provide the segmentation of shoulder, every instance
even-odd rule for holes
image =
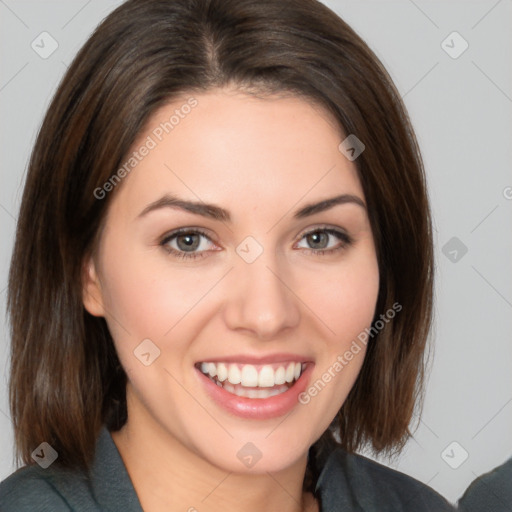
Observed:
[[[79,507],[89,506],[88,510],[97,510],[90,506],[90,500],[85,477],[81,473],[66,470],[55,467],[43,469],[35,465],[22,467],[0,483],[0,511],[5,512],[66,512],[75,510]]]
[[[412,477],[358,454],[349,454],[340,447],[335,446],[328,457],[318,480],[322,502],[327,511],[343,509],[339,504],[343,504],[346,509],[369,512],[373,511],[386,512],[437,512],[452,511],[456,509],[433,489]]]
[[[470,485],[458,503],[458,509],[462,512],[509,512],[512,508],[512,458],[503,464],[490,472],[480,476]]]
[[[142,512],[142,508],[117,448],[107,428],[103,427],[98,435],[93,464],[87,469],[67,469],[55,463],[44,469],[36,464],[23,467],[0,483],[0,512],[60,512],[79,511],[96,512],[105,511]]]
[[[433,511],[438,512],[454,510],[453,506],[448,503],[443,497],[427,485],[405,474],[358,454],[349,454],[340,450],[338,454],[339,463],[351,471],[353,480],[359,480],[360,483],[358,487],[361,491],[370,496],[375,504],[386,504],[379,510],[406,511],[413,510],[417,512],[424,511]],[[366,480],[366,486],[362,482]]]

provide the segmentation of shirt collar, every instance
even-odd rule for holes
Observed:
[[[108,511],[122,510],[124,512],[143,512],[134,488],[122,459],[109,431],[104,425],[100,432],[97,442],[95,459],[91,471],[91,478],[92,490],[96,500],[103,510]]]

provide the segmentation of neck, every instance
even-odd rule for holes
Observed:
[[[284,512],[318,511],[317,503],[310,493],[304,493],[302,488],[307,462],[307,453],[291,466],[277,472],[256,474],[230,472],[216,466],[190,450],[157,423],[146,417],[144,422],[138,414],[137,423],[128,421],[120,431],[112,433],[112,437],[120,453],[138,497],[144,511],[151,512],[178,510],[193,512],[229,512],[233,511],[256,512],[263,510],[277,510]]]

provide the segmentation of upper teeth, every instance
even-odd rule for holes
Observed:
[[[257,366],[249,364],[202,362],[200,368],[203,373],[212,377],[217,377],[218,381],[223,382],[227,379],[232,385],[240,384],[245,387],[272,387],[276,385],[281,385],[286,382],[291,383],[299,378],[303,369],[301,363],[297,362],[281,363],[270,365],[261,365]]]

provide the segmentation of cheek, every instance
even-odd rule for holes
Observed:
[[[163,249],[156,247],[141,251],[129,250],[112,238],[104,257],[102,272],[102,291],[109,323],[114,339],[121,340],[131,337],[134,341],[146,338],[158,340],[165,336],[201,299],[215,281],[215,276],[207,276],[185,270],[169,272],[169,262]],[[119,254],[125,255],[120,259]]]
[[[301,295],[306,303],[327,328],[329,340],[340,348],[345,344],[355,338],[363,330],[370,325],[374,317],[379,288],[379,274],[377,260],[372,250],[367,253],[358,253],[338,266],[318,270],[304,282],[308,283],[302,288]]]
[[[310,417],[319,419],[315,431],[318,436],[326,429],[345,401],[359,374],[366,354],[366,345],[362,340],[365,329],[369,328],[374,316],[379,287],[378,266],[376,260],[370,257],[359,265],[352,264],[324,276],[324,287],[310,287],[305,301],[321,320],[325,334],[313,376],[308,388],[299,396],[299,400],[305,407]]]
[[[324,276],[325,293],[321,294],[316,292],[314,298],[318,305],[318,311],[323,314],[322,318],[331,330],[326,341],[326,350],[318,365],[315,384],[306,391],[305,402],[311,401],[312,411],[316,410],[318,415],[330,419],[334,416],[346,399],[358,376],[366,353],[366,346],[361,335],[370,326],[374,316],[379,288],[379,270],[373,244],[368,244],[360,251],[347,258],[346,262],[328,276]],[[326,388],[331,391],[322,392]],[[325,408],[329,412],[321,412]]]

